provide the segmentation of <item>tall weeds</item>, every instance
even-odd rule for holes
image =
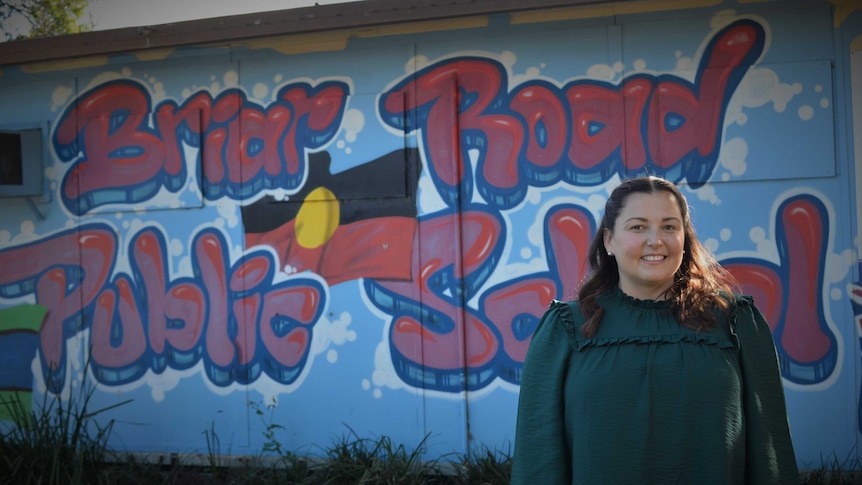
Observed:
[[[456,485],[508,485],[511,479],[512,463],[512,453],[498,450],[493,450],[485,446],[475,448],[471,454],[462,456],[454,475]]]
[[[820,464],[815,466],[806,466],[800,477],[800,485],[862,485],[862,461],[851,454],[842,460],[835,455],[829,458],[821,458]]]
[[[327,449],[325,464],[316,474],[319,483],[329,485],[384,484],[418,485],[440,483],[440,474],[436,461],[424,462],[420,455],[429,436],[428,434],[417,447],[410,449],[401,444],[395,445],[389,436],[382,436],[377,439],[360,438],[349,426],[350,433]]]
[[[67,401],[56,395],[45,394],[40,405],[31,410],[16,397],[0,400],[0,408],[12,419],[0,428],[0,483],[18,484],[65,485],[92,484],[101,483],[104,477],[100,470],[108,451],[107,444],[114,425],[113,418],[101,426],[94,418],[103,413],[126,404],[129,400],[93,411],[90,404],[95,388],[82,386],[79,394]]]
[[[0,428],[0,485],[271,485],[507,485],[511,478],[512,452],[480,447],[467,454],[453,453],[455,460],[448,462],[423,460],[429,434],[414,449],[395,443],[390,437],[362,438],[352,429],[325,449],[323,455],[311,462],[289,450],[279,439],[285,428],[273,421],[275,402],[262,406],[250,403],[263,425],[263,444],[258,455],[239,461],[244,466],[231,465],[222,452],[222,445],[212,425],[203,433],[208,451],[203,466],[159,462],[145,464],[130,454],[122,458],[107,448],[114,423],[112,419],[100,425],[94,418],[129,401],[91,411],[92,387],[70,400],[47,396],[31,411],[18,399],[0,399],[0,409],[13,419]],[[835,457],[821,461],[819,466],[806,466],[800,477],[801,485],[862,485],[862,463],[853,455],[843,460]]]

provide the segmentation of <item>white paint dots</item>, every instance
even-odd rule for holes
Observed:
[[[765,239],[765,231],[760,227],[752,227],[749,233],[749,237],[752,242],[759,243]]]
[[[177,238],[173,238],[170,243],[170,248],[169,250],[171,255],[176,257],[183,255],[184,249],[182,242]]]
[[[239,76],[237,71],[233,70],[229,70],[224,74],[223,78],[223,82],[226,87],[235,87],[239,85]]]
[[[725,9],[717,12],[710,20],[709,24],[712,29],[718,30],[726,26],[739,17],[736,11],[732,9]]]
[[[694,61],[689,57],[682,57],[677,60],[676,67],[675,67],[677,71],[694,71],[696,68]]]
[[[736,137],[726,141],[720,152],[719,159],[719,163],[731,173],[735,176],[739,176],[745,173],[747,166],[748,145],[746,140],[740,137]]]
[[[419,55],[412,58],[407,61],[405,65],[405,72],[409,74],[419,70],[429,65],[429,61],[428,57],[423,55]]]
[[[65,86],[59,86],[52,91],[51,102],[52,104],[51,108],[52,112],[56,111],[62,106],[66,104],[72,95],[73,91],[71,87]]]
[[[791,99],[802,92],[802,85],[798,83],[791,84],[781,83],[778,76],[773,70],[765,68],[760,68],[749,71],[733,96],[740,100],[745,107],[759,107],[771,101],[776,112],[783,112]]]
[[[749,239],[757,245],[757,251],[762,254],[774,254],[775,250],[774,245],[766,238],[766,232],[763,228],[755,226],[749,232]]]
[[[590,67],[587,71],[587,76],[593,79],[599,80],[610,81],[615,77],[616,73],[610,65],[604,64],[597,64]]]
[[[714,186],[707,184],[702,187],[695,192],[698,198],[711,204],[717,206],[721,204],[721,199],[717,195]]]
[[[710,252],[712,253],[716,253],[718,249],[719,245],[719,243],[716,239],[712,238],[707,238],[703,243],[704,247]]]
[[[20,226],[20,231],[22,236],[30,236],[34,235],[35,229],[35,225],[32,220],[27,220],[22,222]]]
[[[502,63],[510,68],[517,62],[517,57],[515,53],[507,50],[502,52],[500,59],[501,63]]]
[[[351,143],[356,141],[358,133],[361,132],[365,124],[365,118],[363,112],[358,109],[350,109],[344,114],[342,126],[345,131],[345,137],[346,141]]]
[[[258,99],[263,100],[268,96],[269,92],[269,87],[264,83],[256,83],[252,89],[252,93],[254,97]]]

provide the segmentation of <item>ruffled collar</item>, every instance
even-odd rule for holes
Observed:
[[[704,345],[713,345],[723,349],[739,349],[733,329],[720,325],[713,329],[700,331],[679,325],[673,317],[670,300],[639,299],[624,293],[618,286],[598,296],[598,302],[605,310],[603,320],[594,336],[585,338],[580,331],[583,319],[574,317],[575,308],[569,308],[569,316],[565,316],[562,320],[567,330],[570,343],[578,351],[593,347],[630,344],[657,344],[690,343]]]
[[[603,305],[608,304],[624,304],[633,307],[647,309],[666,309],[670,307],[670,300],[639,299],[631,296],[625,293],[618,286],[614,286],[609,292],[602,294],[599,298]]]

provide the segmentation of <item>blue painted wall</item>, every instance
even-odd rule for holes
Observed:
[[[387,29],[261,40],[230,47],[183,49],[144,56],[131,54],[54,64],[5,67],[0,76],[0,128],[45,125],[45,195],[34,199],[0,198],[0,309],[38,302],[48,313],[0,332],[0,393],[39,403],[46,392],[69,398],[94,385],[96,406],[132,400],[102,417],[117,419],[113,447],[144,452],[204,452],[204,431],[215,430],[225,452],[250,455],[260,450],[268,419],[283,426],[282,445],[312,455],[351,430],[363,438],[384,435],[412,447],[427,437],[428,457],[485,446],[508,450],[513,438],[520,371],[531,332],[551,299],[571,297],[584,273],[584,255],[608,193],[623,178],[650,172],[683,184],[700,238],[740,280],[771,322],[781,363],[799,463],[818,466],[822,456],[858,456],[862,286],[859,282],[856,185],[862,105],[852,90],[861,83],[862,11],[821,2],[723,3],[676,10],[661,2],[626,8],[492,16]]]

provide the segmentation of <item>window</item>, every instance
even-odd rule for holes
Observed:
[[[44,185],[43,178],[45,163],[46,127],[38,124],[14,126],[0,126],[0,197],[23,197],[42,196],[44,192]]]

